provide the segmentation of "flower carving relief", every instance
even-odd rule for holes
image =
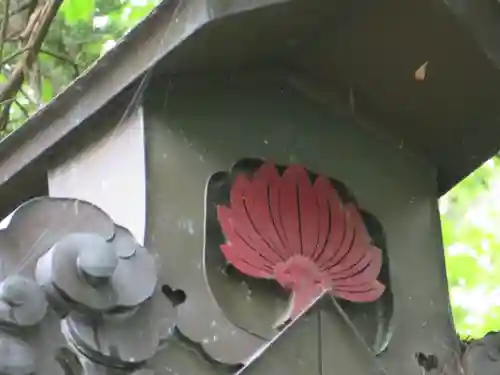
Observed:
[[[200,250],[190,248],[197,234],[179,232],[171,233],[180,250],[164,253],[168,263],[181,264],[182,273],[189,269],[189,278],[174,270],[175,277],[167,281],[186,293],[187,299],[178,306],[179,318],[178,328],[183,335],[201,346],[205,353],[214,360],[227,364],[243,363],[279,332],[280,324],[296,317],[322,293],[338,297],[359,331],[377,353],[385,348],[392,314],[392,296],[387,271],[387,260],[381,227],[374,225],[369,215],[360,211],[352,196],[343,185],[326,177],[315,174],[299,165],[281,166],[255,159],[244,159],[234,165],[229,172],[217,172],[211,175],[206,186],[203,246]]]
[[[282,324],[289,319],[294,319],[324,292],[353,302],[371,302],[377,300],[385,290],[385,286],[377,280],[382,264],[382,251],[372,244],[359,211],[353,203],[344,204],[330,181],[321,175],[312,182],[306,169],[298,165],[289,166],[281,176],[274,164],[264,163],[251,177],[243,173],[236,176],[230,189],[230,206],[218,205],[218,217],[227,242],[220,247],[227,260],[243,273],[257,278],[274,279],[283,287],[292,291],[290,306],[277,323]]]
[[[13,364],[0,357],[0,373],[13,374],[31,374],[36,368],[36,374],[67,374],[68,367],[61,358],[60,349],[68,346],[78,357],[108,366],[136,368],[154,356],[170,336],[175,325],[176,313],[170,301],[163,296],[157,281],[156,257],[145,248],[140,246],[128,230],[114,224],[110,217],[97,207],[87,202],[71,199],[37,198],[24,204],[8,217],[5,229],[0,232],[0,258],[2,262],[0,292],[0,324],[10,329],[0,331],[12,339],[0,341],[6,348],[19,354],[23,361]],[[30,328],[38,322],[39,329]]]
[[[281,324],[300,315],[320,294],[326,293],[338,298],[361,333],[376,353],[382,351],[387,344],[392,316],[392,296],[387,271],[387,256],[378,246],[385,246],[380,239],[380,229],[370,221],[370,229],[364,224],[370,216],[360,211],[352,196],[344,186],[328,178],[311,172],[299,165],[277,166],[273,163],[252,159],[243,159],[228,172],[217,172],[209,180],[206,193],[204,270],[211,292],[222,312],[200,316],[195,330],[181,324],[180,328],[190,339],[200,342],[205,351],[215,359],[228,363],[244,362],[248,355],[276,335]],[[245,350],[233,350],[232,357],[219,353],[218,348],[230,345],[232,339],[221,334],[217,327],[221,320],[221,315],[237,328],[232,330],[241,336],[238,342],[248,342]],[[194,303],[180,306],[180,320],[189,323],[182,311],[196,307]],[[200,293],[201,286],[194,292],[186,291],[187,295]],[[212,343],[211,336],[218,338],[219,343]],[[189,320],[197,320],[193,312]],[[200,294],[199,299],[209,299]],[[240,332],[247,332],[250,336],[245,336]],[[242,337],[252,337],[246,341]]]

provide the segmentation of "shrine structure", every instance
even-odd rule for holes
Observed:
[[[256,375],[366,375],[370,374],[491,375],[500,371],[496,333],[466,345],[457,338],[450,309],[437,199],[496,152],[500,145],[499,4],[485,0],[378,0],[372,1],[312,0],[165,0],[138,26],[55,99],[0,143],[0,342],[0,375]]]

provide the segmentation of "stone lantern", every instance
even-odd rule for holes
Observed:
[[[378,0],[373,2],[320,0],[166,0],[93,67],[0,144],[0,251],[0,375],[152,375],[275,374],[304,375],[349,374],[491,374],[495,369],[495,335],[465,350],[456,335],[450,310],[437,199],[498,150],[500,135],[498,102],[500,81],[494,42],[496,5],[488,3]]]

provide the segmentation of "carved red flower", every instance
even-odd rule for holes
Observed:
[[[226,239],[221,249],[228,262],[244,274],[259,278],[276,279],[283,287],[293,291],[290,308],[282,319],[294,319],[317,298],[326,291],[337,297],[356,302],[369,302],[378,299],[386,289],[377,279],[382,263],[382,251],[373,245],[359,212],[353,203],[343,204],[337,192],[328,178],[319,175],[313,183],[306,169],[298,165],[290,165],[281,175],[273,163],[266,162],[250,177],[243,173],[236,176],[230,191],[230,207],[217,206],[218,219]]]

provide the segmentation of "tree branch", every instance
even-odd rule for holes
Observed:
[[[6,39],[8,26],[9,22],[10,0],[4,0],[3,16],[1,29],[0,32],[0,61],[4,60],[3,59],[3,55],[4,45]]]
[[[29,113],[27,109],[17,100],[14,101],[14,102],[16,105],[21,111],[26,118],[30,117],[29,116]]]
[[[34,106],[35,107],[39,106],[39,103],[38,103],[32,99],[28,93],[22,88],[21,87],[19,91],[30,103],[30,104]]]
[[[17,63],[5,86],[0,89],[0,103],[16,97],[26,77],[26,73],[31,67],[37,55],[38,54],[52,22],[62,4],[63,0],[48,0],[43,7],[35,25],[34,25],[26,46],[28,49],[24,54],[22,59]],[[9,115],[5,110],[6,105],[0,116],[0,131],[4,130],[9,120],[5,121],[4,117]],[[10,100],[10,105],[13,103]]]
[[[15,58],[27,51],[30,48],[27,46],[24,47],[19,50],[6,57],[0,62],[0,66],[3,66],[8,63]]]
[[[73,67],[75,74],[74,78],[78,77],[79,75],[79,68],[76,62],[73,61],[69,56],[65,56],[62,54],[57,53],[49,50],[41,49],[40,52],[42,53],[53,57],[64,62],[65,62]]]
[[[11,17],[16,15],[17,14],[22,12],[28,10],[34,6],[36,0],[33,0],[29,1],[25,2],[27,3],[22,4],[15,9],[9,12],[9,16]]]
[[[7,128],[10,116],[10,110],[12,105],[13,99],[9,99],[3,103],[3,107],[0,113],[0,132],[4,132]]]

